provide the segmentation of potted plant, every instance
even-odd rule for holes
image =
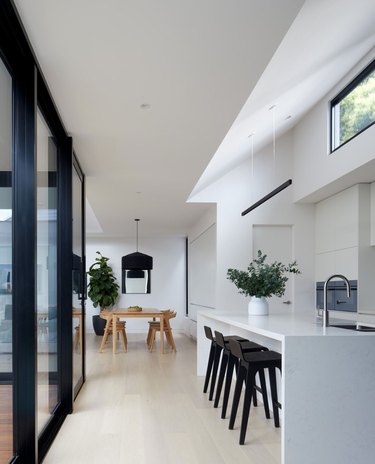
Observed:
[[[280,297],[284,295],[286,283],[288,280],[286,273],[300,274],[296,261],[286,265],[276,261],[270,264],[265,263],[267,255],[258,250],[257,254],[257,258],[251,261],[246,271],[234,269],[228,269],[227,274],[227,278],[233,282],[239,290],[240,293],[251,297],[248,310],[250,315],[264,315],[268,314],[268,301],[265,299],[274,295]]]
[[[95,259],[95,263],[90,266],[88,273],[90,280],[88,286],[88,296],[92,301],[95,308],[99,306],[100,310],[101,311],[106,308],[113,306],[118,298],[119,285],[111,267],[108,264],[109,258],[102,256],[98,250],[97,253],[100,256]],[[93,322],[94,330],[97,335],[103,335],[106,321],[99,316],[101,315],[93,315]]]

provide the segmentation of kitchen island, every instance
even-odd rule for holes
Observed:
[[[203,311],[198,314],[197,349],[197,375],[205,375],[210,343],[205,337],[203,326],[206,325],[227,335],[234,334],[241,335],[281,353],[283,357],[281,381],[279,395],[282,404],[281,419],[281,464],[369,464],[375,461],[375,332],[362,332],[331,327],[324,328],[315,323],[315,312],[271,314],[267,316],[249,316],[245,314],[223,313],[216,311]],[[245,444],[251,445],[251,412],[250,423]]]

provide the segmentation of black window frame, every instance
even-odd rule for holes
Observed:
[[[375,124],[375,120],[371,123],[355,134],[347,140],[336,147],[334,147],[335,138],[334,135],[335,129],[334,131],[335,122],[334,113],[336,105],[337,105],[366,79],[371,73],[375,71],[375,59],[365,67],[354,79],[331,100],[330,107],[330,153],[333,153],[355,138],[362,133]]]
[[[72,290],[71,279],[67,279],[66,275],[71,275],[72,263],[72,211],[71,202],[73,154],[72,140],[62,123],[52,97],[12,0],[0,0],[0,57],[12,76],[13,96],[13,167],[11,175],[13,214],[13,243],[18,244],[12,248],[13,274],[12,278],[13,288],[18,290],[13,294],[13,320],[18,322],[12,325],[13,333],[13,447],[14,456],[9,463],[16,464],[36,464],[42,461],[67,414],[71,413],[73,408],[72,369]],[[58,196],[59,217],[58,222],[58,262],[58,295],[60,344],[59,381],[61,388],[61,399],[54,411],[53,417],[39,436],[36,425],[37,402],[36,363],[37,350],[35,333],[36,321],[36,292],[35,288],[36,278],[35,252],[36,246],[36,165],[35,138],[37,105],[39,107],[53,135],[58,140],[59,152],[57,183],[59,187]]]

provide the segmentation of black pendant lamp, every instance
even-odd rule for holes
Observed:
[[[136,235],[137,251],[122,257],[122,270],[149,270],[153,269],[153,259],[151,256],[138,252],[138,226],[140,219],[135,219],[136,223]]]

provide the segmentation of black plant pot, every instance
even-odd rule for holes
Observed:
[[[102,318],[98,315],[93,315],[92,318],[93,322],[93,326],[95,334],[99,336],[103,336],[104,334],[105,327],[106,323],[106,320]]]

